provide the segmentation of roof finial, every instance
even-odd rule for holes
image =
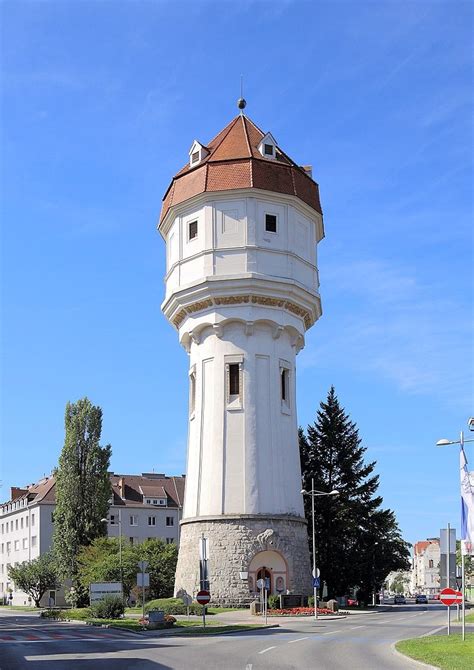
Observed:
[[[240,110],[241,115],[243,115],[243,110],[246,106],[246,101],[243,97],[243,75],[241,75],[241,76],[240,97],[237,102],[237,105]]]

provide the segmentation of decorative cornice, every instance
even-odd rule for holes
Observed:
[[[202,311],[214,305],[229,305],[248,304],[248,303],[284,309],[302,318],[304,322],[305,330],[309,329],[313,323],[310,312],[293,302],[288,300],[270,297],[247,294],[248,295],[228,296],[209,298],[194,302],[181,309],[172,320],[172,322],[176,328],[180,327],[187,315]]]

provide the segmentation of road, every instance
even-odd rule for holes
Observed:
[[[0,617],[0,670],[186,670],[287,670],[309,668],[316,670],[396,670],[420,667],[394,654],[390,644],[400,639],[422,635],[444,626],[446,622],[445,607],[430,606],[401,606],[386,612],[351,615],[344,619],[314,622],[308,619],[284,622],[279,628],[209,637],[146,637],[126,632],[90,627],[74,623],[58,623],[41,620],[35,615],[2,613]]]

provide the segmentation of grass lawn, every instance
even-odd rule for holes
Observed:
[[[469,614],[466,613],[466,615],[465,619],[466,623],[474,623],[474,612],[473,612]]]
[[[142,631],[143,627],[142,626],[137,619],[129,619],[126,618],[122,619],[88,619],[87,621],[94,624],[99,625],[111,625],[117,628],[121,628],[132,631]]]
[[[191,635],[195,636],[247,630],[251,630],[257,628],[261,628],[261,624],[235,625],[220,625],[216,622],[206,622],[206,628],[202,628],[202,620],[195,620],[193,621],[177,621],[174,626],[163,630],[170,632],[175,632],[181,635]],[[120,628],[131,631],[139,632],[144,629],[137,619],[125,619],[88,619],[88,621],[97,625],[110,625],[116,628]]]
[[[466,633],[466,638],[463,643],[461,635],[456,633],[449,636],[439,636],[435,635],[422,638],[418,638],[401,641],[396,644],[396,649],[400,652],[412,658],[435,666],[443,670],[471,670],[474,666],[474,633]]]

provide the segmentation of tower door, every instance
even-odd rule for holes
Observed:
[[[271,573],[270,572],[266,567],[261,567],[257,572],[257,581],[260,579],[264,579],[266,582],[267,588],[267,592],[272,593]],[[257,588],[260,592],[260,590],[257,585]]]

